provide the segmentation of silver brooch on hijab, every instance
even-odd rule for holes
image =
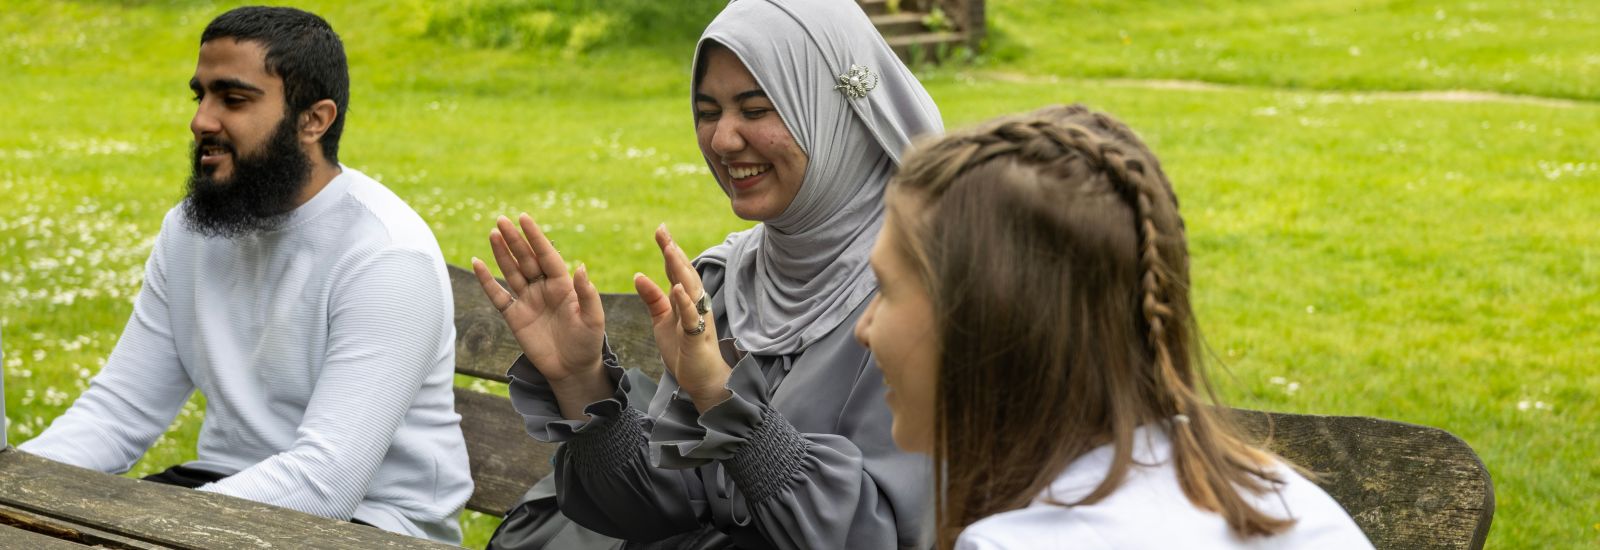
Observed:
[[[877,87],[879,83],[879,76],[866,67],[852,64],[846,73],[838,76],[838,84],[835,88],[851,98],[863,98],[869,92]]]

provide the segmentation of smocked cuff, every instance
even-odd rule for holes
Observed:
[[[808,450],[807,440],[775,408],[764,409],[761,421],[742,448],[723,461],[723,465],[750,503],[760,503],[784,489],[792,479],[800,475]]]
[[[626,417],[625,412],[630,411],[628,393],[633,386],[607,344],[603,351],[603,368],[615,391],[610,398],[590,403],[583,410],[590,417],[586,420],[571,420],[563,417],[554,393],[547,380],[524,355],[520,355],[508,371],[510,399],[515,410],[523,416],[526,431],[538,441],[560,443],[573,439],[578,434],[604,430],[605,425]]]
[[[565,460],[586,475],[605,475],[626,469],[631,462],[642,457],[649,438],[641,427],[645,416],[640,410],[624,407],[615,417],[598,417],[577,431],[581,436],[572,437],[565,447],[569,453]]]

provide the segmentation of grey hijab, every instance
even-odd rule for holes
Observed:
[[[941,118],[930,96],[892,51],[856,2],[849,0],[734,0],[709,24],[696,49],[696,64],[709,40],[727,47],[745,64],[775,106],[781,119],[810,160],[800,191],[782,214],[749,230],[731,234],[725,242],[706,251],[694,262],[721,264],[727,275],[719,296],[726,306],[731,334],[747,352],[782,356],[800,352],[839,326],[877,288],[867,258],[883,219],[883,194],[904,150],[916,136],[943,133]],[[853,97],[837,87],[856,64],[871,72],[864,83],[878,82],[864,97]]]

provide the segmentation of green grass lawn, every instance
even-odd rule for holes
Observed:
[[[1189,227],[1200,316],[1225,395],[1234,405],[1279,411],[1375,416],[1445,428],[1473,445],[1494,476],[1498,509],[1489,541],[1492,548],[1566,548],[1600,544],[1600,442],[1600,353],[1593,328],[1600,320],[1600,154],[1600,57],[1595,5],[1576,2],[1307,2],[1101,3],[992,0],[995,51],[969,68],[927,70],[925,81],[951,127],[1050,103],[1080,101],[1118,115],[1148,138],[1179,190]],[[649,232],[665,221],[686,249],[708,246],[743,226],[710,181],[693,141],[685,91],[697,13],[639,40],[617,30],[660,15],[617,0],[619,15],[536,7],[563,2],[307,2],[339,29],[350,51],[354,88],[342,159],[389,184],[430,222],[452,264],[489,254],[485,236],[495,215],[528,211],[541,220],[569,260],[587,262],[603,291],[625,292],[635,270],[661,278]],[[180,198],[187,165],[188,89],[199,31],[223,7],[182,3],[116,4],[24,1],[0,11],[0,218],[0,323],[4,328],[7,429],[13,444],[35,435],[67,407],[108,355],[127,317],[160,218]],[[201,409],[197,398],[133,473],[148,473],[191,457]],[[1369,90],[1464,89],[1578,99],[1566,104],[1419,101]],[[1209,90],[1152,88],[1125,78],[1195,79],[1246,86]],[[468,546],[482,546],[497,519],[467,513]],[[1421,57],[1442,70],[1418,70]]]
[[[1583,0],[1447,1],[1345,0],[1148,0],[1133,2],[1114,0],[989,0],[996,45],[994,56],[1021,70],[1079,76],[1188,79],[1297,88],[1409,90],[1458,88],[1594,100],[1600,96],[1600,3]]]

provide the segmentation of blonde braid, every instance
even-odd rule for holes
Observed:
[[[1147,341],[1165,385],[1176,399],[1170,412],[1184,416],[1178,418],[1187,419],[1197,399],[1189,379],[1178,372],[1169,348],[1167,330],[1173,323],[1177,314],[1171,304],[1169,295],[1174,277],[1173,269],[1162,254],[1159,245],[1166,236],[1158,226],[1156,219],[1157,185],[1152,185],[1144,162],[1138,158],[1131,158],[1113,144],[1103,144],[1100,152],[1115,184],[1119,184],[1134,210],[1140,250],[1141,279],[1143,292],[1141,308],[1147,327]],[[1171,238],[1182,239],[1181,224]]]
[[[1134,208],[1139,241],[1142,291],[1141,309],[1147,326],[1147,341],[1160,376],[1160,383],[1172,399],[1170,413],[1176,415],[1170,426],[1175,445],[1194,451],[1174,453],[1175,466],[1188,474],[1179,476],[1180,483],[1195,501],[1220,510],[1223,500],[1240,501],[1232,488],[1205,481],[1227,479],[1226,468],[1232,467],[1253,473],[1262,479],[1276,479],[1261,468],[1265,455],[1250,450],[1244,454],[1251,460],[1232,462],[1196,460],[1203,441],[1225,441],[1229,445],[1247,448],[1234,434],[1210,424],[1216,418],[1211,414],[1195,414],[1195,409],[1204,404],[1194,385],[1193,371],[1180,372],[1169,348],[1169,327],[1182,326],[1172,302],[1178,275],[1161,252],[1161,244],[1164,238],[1176,239],[1180,247],[1184,238],[1183,222],[1178,214],[1175,194],[1162,176],[1137,155],[1128,155],[1113,143],[1102,142],[1097,149],[1115,185],[1120,185]],[[1230,517],[1231,526],[1246,535],[1264,535],[1276,532],[1292,521],[1261,517]],[[1158,221],[1158,206],[1163,198],[1171,208],[1172,235],[1163,232]],[[1116,132],[1124,128],[1096,112],[1095,118],[1106,130]]]

